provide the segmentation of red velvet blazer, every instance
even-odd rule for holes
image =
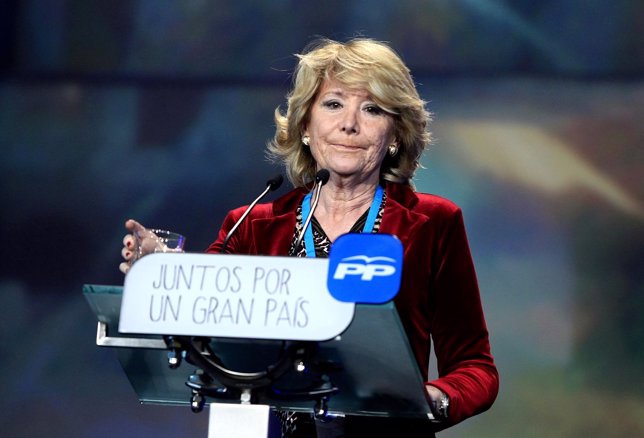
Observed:
[[[498,391],[498,375],[490,350],[488,335],[481,304],[476,276],[467,240],[461,210],[453,203],[437,196],[414,192],[408,185],[388,183],[386,187],[387,199],[379,232],[396,235],[403,244],[404,252],[402,286],[394,301],[423,376],[427,379],[431,339],[433,339],[439,377],[429,382],[450,396],[449,426],[485,410],[492,404]],[[273,255],[286,255],[292,240],[296,221],[296,210],[306,193],[305,189],[296,189],[271,203],[258,204],[227,244],[227,252],[240,254]],[[216,241],[208,248],[208,252],[218,252],[226,235],[247,207],[241,207],[230,212],[225,219]]]

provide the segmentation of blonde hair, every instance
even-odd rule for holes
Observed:
[[[268,144],[268,155],[271,160],[283,163],[288,177],[295,187],[303,186],[314,179],[317,168],[309,148],[302,145],[302,135],[309,118],[309,112],[323,81],[332,78],[350,88],[366,90],[377,105],[394,117],[394,134],[398,144],[398,153],[393,157],[387,154],[381,167],[381,179],[397,183],[409,183],[419,165],[420,158],[431,139],[428,129],[430,115],[425,109],[425,102],[420,98],[408,69],[399,56],[386,43],[361,38],[342,43],[327,39],[317,40],[306,48],[303,54],[298,54],[299,62],[295,70],[293,87],[287,96],[287,112],[283,115],[278,107],[275,111],[276,132],[274,137]]]

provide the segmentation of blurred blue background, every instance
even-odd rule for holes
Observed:
[[[95,320],[80,291],[83,283],[123,284],[118,268],[124,219],[133,216],[152,226],[180,231],[188,237],[188,251],[202,251],[213,239],[227,210],[251,200],[278,169],[264,159],[264,146],[275,130],[271,112],[284,103],[297,53],[318,34],[341,40],[360,35],[388,41],[410,66],[421,93],[436,118],[432,126],[435,140],[416,179],[417,189],[451,198],[463,208],[502,384],[498,400],[489,412],[439,434],[443,437],[607,437],[644,436],[644,228],[644,3],[636,0],[567,0],[305,1],[5,0],[0,5],[0,197],[2,252],[0,271],[0,429],[5,437],[207,436],[207,417],[182,408],[140,406],[112,351],[95,346]]]

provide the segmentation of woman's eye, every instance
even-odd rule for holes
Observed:
[[[325,101],[327,102],[323,102],[323,106],[324,106],[331,109],[336,109],[341,107],[341,105],[339,102],[335,101]]]
[[[365,111],[371,114],[375,115],[379,115],[384,113],[384,110],[381,108],[375,105],[370,105],[365,108]]]

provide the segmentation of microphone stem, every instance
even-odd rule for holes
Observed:
[[[254,207],[269,191],[273,189],[273,188],[269,183],[266,188],[249,206],[228,233],[225,238],[221,248],[220,253],[224,253],[227,246],[229,240],[232,236],[236,230],[245,219]]]
[[[307,228],[310,224],[313,217],[313,214],[316,208],[319,201],[320,194],[322,185],[325,183],[320,180],[316,185],[316,190],[314,194],[313,201],[311,207],[310,212],[305,222],[301,231],[295,244],[295,248],[298,248],[303,238]]]

